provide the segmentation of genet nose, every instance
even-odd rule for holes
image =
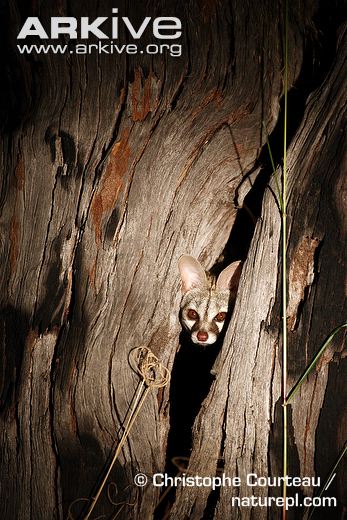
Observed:
[[[208,333],[205,331],[200,331],[197,333],[197,337],[198,341],[204,342],[207,341],[208,337]]]

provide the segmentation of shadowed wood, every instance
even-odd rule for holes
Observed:
[[[185,253],[198,257],[206,270],[212,267],[223,252],[235,220],[237,207],[254,183],[265,138],[262,120],[270,133],[277,122],[282,84],[282,4],[271,2],[182,2],[116,3],[120,14],[138,21],[147,16],[178,16],[183,20],[182,57],[93,55],[18,55],[15,38],[26,16],[39,16],[46,25],[51,16],[111,16],[112,2],[33,3],[27,6],[13,0],[4,9],[2,36],[9,49],[5,57],[2,106],[0,225],[1,282],[1,368],[0,381],[1,483],[0,517],[22,520],[63,519],[73,501],[89,497],[116,443],[138,383],[138,376],[129,365],[129,352],[142,344],[149,347],[171,371],[180,342],[178,258]],[[215,474],[218,458],[223,457],[227,475],[240,475],[252,468],[260,474],[279,473],[278,425],[280,382],[278,345],[279,305],[278,279],[280,218],[273,196],[268,189],[241,279],[239,298],[215,369],[216,378],[196,420],[190,466],[200,474]],[[296,308],[295,328],[289,337],[291,377],[293,383],[324,337],[343,317],[342,271],[344,254],[335,244],[345,244],[346,218],[344,201],[342,116],[344,108],[342,36],[334,68],[308,105],[302,125],[293,142],[290,157],[290,261],[294,261],[306,236],[319,241],[313,260],[313,280]],[[140,490],[132,484],[137,471],[150,475],[165,469],[169,419],[169,389],[150,392],[110,479],[119,486],[116,500],[135,504],[124,509],[123,518],[152,518],[161,490],[150,486]],[[317,428],[317,445],[326,446],[332,459],[345,434],[345,423],[338,406],[320,407],[333,399],[334,387],[343,389],[343,354],[335,354],[330,365],[326,359],[302,391],[301,407],[293,400],[294,460],[300,460],[300,471],[327,471],[326,457],[314,459],[316,445],[313,430]],[[294,84],[302,64],[304,32],[313,17],[314,6],[293,5],[290,20],[290,82]],[[178,489],[171,517],[201,519],[210,490]],[[224,488],[217,499],[213,518],[251,518],[249,510],[230,511],[230,490]],[[103,498],[95,511],[97,515],[110,514],[114,507]],[[85,501],[72,506],[75,519]],[[146,32],[140,45],[151,42]],[[334,343],[337,352],[341,346],[341,336]],[[326,425],[331,422],[337,425],[332,432]],[[123,25],[119,40],[126,40]]]

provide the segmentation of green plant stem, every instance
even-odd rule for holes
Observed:
[[[283,476],[286,477],[288,468],[288,456],[287,452],[288,440],[287,407],[287,402],[286,398],[287,394],[287,216],[286,212],[287,208],[287,113],[288,71],[288,0],[285,0],[285,43],[284,50],[285,54],[284,59],[284,120],[283,147],[283,166],[282,189],[282,308],[283,312],[282,333],[282,391],[283,413]],[[286,520],[286,501],[287,491],[286,478],[284,478],[282,494],[284,501],[282,512],[282,519]]]
[[[337,333],[342,329],[347,327],[347,323],[344,323],[333,330],[329,335],[324,342],[322,346],[314,357],[310,364],[307,367],[302,375],[295,384],[289,393],[286,399],[287,405],[291,399],[292,399],[299,389],[306,378],[313,369],[317,363],[319,359],[327,348]]]

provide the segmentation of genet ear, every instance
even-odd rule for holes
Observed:
[[[229,290],[233,293],[236,294],[238,287],[241,274],[242,270],[242,261],[236,261],[232,263],[221,272],[217,280],[216,285],[217,289],[222,290]]]
[[[189,255],[182,255],[178,261],[178,265],[181,277],[182,283],[182,290],[183,294],[194,288],[207,287],[207,280],[205,271],[199,262],[193,257]]]

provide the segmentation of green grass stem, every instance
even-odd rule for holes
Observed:
[[[288,9],[288,0],[285,0],[285,25],[284,66],[284,121],[283,144],[283,161],[282,184],[282,315],[282,391],[283,413],[283,459],[282,463],[283,471],[283,476],[286,477],[288,469],[288,453],[287,455],[288,439],[287,406],[286,398],[287,394],[287,213],[286,215],[287,207],[287,126],[288,104]],[[282,519],[286,520],[286,500],[287,492],[286,479],[284,478],[282,493],[284,504],[282,510]]]
[[[347,323],[344,323],[333,330],[329,335],[324,342],[322,346],[314,357],[310,364],[307,367],[302,375],[295,384],[289,393],[286,399],[287,405],[289,402],[297,392],[306,378],[311,372],[314,368],[318,361],[329,345],[337,333],[342,329],[347,327]]]
[[[287,393],[288,366],[287,365],[288,352],[287,339],[287,130],[288,106],[288,0],[285,0],[285,27],[284,50],[284,119],[283,142],[282,188],[281,191],[265,124],[263,121],[263,125],[266,133],[266,139],[269,155],[278,193],[279,204],[281,215],[282,255],[282,405],[283,409],[282,418],[283,433],[282,448],[282,469],[283,477],[287,477],[288,467],[288,404],[300,388],[305,379],[311,372],[337,333],[343,328],[347,327],[347,323],[341,325],[335,328],[329,335],[309,365],[288,394]],[[347,451],[347,441],[343,449],[328,476],[319,496],[321,496],[340,462]],[[284,479],[282,490],[282,496],[284,500],[284,505],[282,509],[282,520],[286,520],[286,502],[287,490],[286,479]],[[309,520],[313,513],[313,508],[307,520]]]

